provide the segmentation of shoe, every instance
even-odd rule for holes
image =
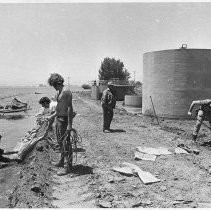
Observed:
[[[68,172],[67,168],[63,168],[63,169],[57,172],[58,177],[59,176],[63,176],[69,174],[69,170]]]
[[[193,134],[192,133],[192,137],[193,141],[196,141],[197,137],[197,135]]]
[[[107,129],[104,129],[103,132],[106,133],[111,133],[111,131]]]
[[[64,167],[64,159],[63,158],[58,161],[60,162],[52,162],[52,165],[58,167]]]

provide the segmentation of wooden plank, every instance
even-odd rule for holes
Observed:
[[[162,181],[161,180],[152,175],[150,172],[147,172],[142,170],[137,166],[133,164],[125,162],[122,165],[126,166],[131,168],[136,175],[137,173],[140,179],[141,179],[144,184],[149,184],[154,183]]]
[[[156,155],[144,153],[138,152],[136,150],[135,155],[135,159],[140,160],[141,159],[142,160],[146,160],[155,161],[156,159]]]

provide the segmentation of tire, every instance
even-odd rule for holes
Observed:
[[[70,171],[72,167],[73,160],[73,156],[72,145],[70,141],[69,136],[67,140],[66,138],[66,144],[67,142],[66,146],[67,156],[66,155],[67,161],[67,170]]]

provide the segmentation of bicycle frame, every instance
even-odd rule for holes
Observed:
[[[63,144],[63,149],[64,159],[66,159],[67,163],[67,170],[70,171],[71,167],[72,169],[73,159],[73,153],[72,142],[70,140],[70,136],[71,135],[67,134],[64,139]]]

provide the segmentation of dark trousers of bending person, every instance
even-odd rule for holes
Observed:
[[[113,109],[105,107],[103,107],[103,130],[110,130],[111,120],[112,122],[113,116]]]
[[[200,110],[199,109],[197,116],[197,120],[193,130],[193,136],[196,136],[197,137],[202,124],[203,124],[203,121],[206,120],[209,122],[210,128],[211,126],[211,115],[205,114],[204,111]]]

